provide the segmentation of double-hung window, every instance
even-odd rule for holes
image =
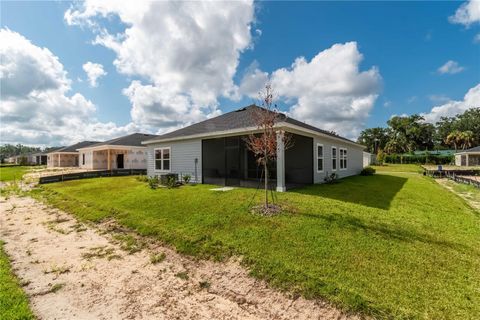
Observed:
[[[321,144],[317,144],[317,172],[323,172],[323,157],[323,145]]]
[[[345,149],[340,149],[340,169],[343,170],[347,169],[347,150]]]
[[[162,171],[170,171],[170,147],[165,147],[167,148],[161,148],[155,149],[155,170]]]
[[[85,153],[82,153],[82,165],[85,165]]]
[[[336,171],[337,169],[337,149],[336,147],[332,147],[332,171]]]

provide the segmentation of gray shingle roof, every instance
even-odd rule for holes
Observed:
[[[216,117],[170,132],[145,141],[151,141],[185,137],[193,135],[204,134],[221,131],[251,127],[256,127],[257,125],[254,118],[255,113],[260,107],[255,105],[251,105],[246,107],[220,115]],[[341,139],[348,142],[356,143],[348,139],[334,134],[328,131],[323,130],[313,126],[286,116],[287,115],[281,114],[281,120],[294,125],[310,130]]]
[[[478,147],[475,147],[461,151],[459,152],[480,152],[480,146],[476,146]]]
[[[94,144],[98,143],[98,141],[83,141],[78,143],[48,152],[49,153],[55,153],[60,152],[58,153],[65,152],[77,152],[77,149],[90,146]]]
[[[129,135],[116,138],[103,142],[96,143],[92,145],[88,146],[89,147],[96,147],[104,145],[114,145],[129,146],[133,146],[146,147],[140,143],[143,141],[148,140],[158,136],[156,135],[140,133],[134,133]]]

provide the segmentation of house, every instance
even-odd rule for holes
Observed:
[[[154,138],[143,142],[148,148],[148,161],[147,174],[152,177],[168,173],[191,176],[193,181],[200,183],[234,186],[257,186],[263,175],[262,168],[258,166],[253,153],[247,149],[244,138],[248,135],[260,132],[253,118],[259,107],[251,105]],[[275,125],[278,129],[277,159],[270,167],[269,176],[278,191],[284,191],[289,188],[301,185],[324,182],[324,177],[336,172],[339,178],[359,174],[363,167],[363,146],[350,140],[291,118],[281,114],[280,121]],[[291,148],[285,149],[281,135],[282,130],[292,135],[293,144]]]
[[[372,153],[366,152],[364,150],[363,155],[363,167],[367,167],[371,165],[375,164],[376,158],[375,154],[370,154]]]
[[[79,148],[98,143],[97,141],[84,141],[68,146],[51,150],[47,154],[47,167],[51,168],[56,167],[78,167],[79,163],[79,152],[76,150]]]
[[[48,157],[46,153],[41,152],[37,152],[32,154],[33,160],[35,165],[47,165],[47,161]]]
[[[455,153],[455,165],[458,166],[480,166],[480,146],[479,146],[472,148]]]
[[[140,142],[156,137],[155,135],[140,133],[135,133],[133,134],[113,139],[108,141],[92,144],[78,149],[80,156],[79,168],[101,170],[122,169],[146,169],[147,165],[146,152],[147,147]]]

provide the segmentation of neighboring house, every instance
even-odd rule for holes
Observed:
[[[142,142],[148,147],[148,162],[147,175],[152,176],[173,173],[181,175],[189,174],[194,182],[232,186],[257,186],[262,176],[262,168],[258,166],[254,154],[247,149],[244,138],[249,134],[259,132],[254,116],[257,106],[252,105]],[[347,139],[288,117],[282,114],[276,127],[291,134],[293,138],[293,146],[285,151],[282,138],[278,137],[277,161],[271,165],[269,177],[274,181],[277,191],[284,191],[288,188],[308,184],[324,182],[324,178],[332,173],[336,173],[339,178],[359,174],[363,167],[363,146]]]
[[[47,165],[47,161],[48,157],[46,153],[40,152],[32,154],[33,158],[32,160],[33,160],[35,165]]]
[[[124,169],[146,169],[147,167],[146,147],[140,142],[156,137],[155,135],[139,133],[132,134],[107,141],[91,145],[77,149],[80,153],[79,164],[80,168],[99,170]]]
[[[480,146],[478,146],[473,148],[465,150],[455,153],[455,165],[458,166],[480,166]]]
[[[371,165],[375,164],[375,155],[368,152],[363,152],[363,167],[367,167]]]
[[[47,167],[79,167],[79,153],[77,149],[98,143],[97,141],[83,141],[76,144],[65,147],[55,149],[51,150],[47,153]]]

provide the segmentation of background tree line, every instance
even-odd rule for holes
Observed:
[[[469,109],[462,114],[459,114],[453,117],[442,117],[439,121],[434,124],[425,122],[423,117],[417,114],[409,116],[396,116],[387,121],[388,127],[381,127],[369,128],[362,131],[357,141],[367,147],[368,152],[376,154],[380,151],[389,154],[395,154],[412,153],[417,150],[427,150],[464,149],[480,145],[480,108],[476,107]]]
[[[52,149],[54,148],[52,147],[48,147],[44,148],[28,146],[20,144],[15,145],[11,144],[3,144],[5,145],[0,145],[0,161],[3,162],[7,158],[13,156],[31,154],[29,153],[40,152],[47,152]]]

